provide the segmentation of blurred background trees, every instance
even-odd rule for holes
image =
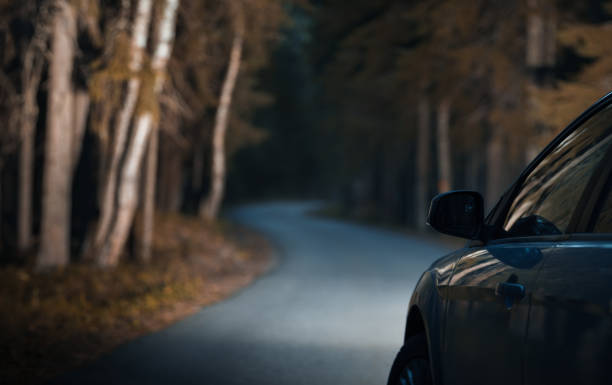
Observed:
[[[296,188],[293,193],[309,196],[312,187],[337,201],[340,214],[422,228],[428,203],[434,194],[452,189],[467,188],[482,192],[490,208],[524,167],[552,137],[595,100],[609,92],[606,44],[610,23],[610,3],[605,1],[570,2],[553,0],[495,1],[334,1],[318,0],[305,12],[297,12],[291,19],[306,18],[309,25],[305,32],[300,32],[300,23],[294,23],[285,36],[297,34],[308,41],[281,46],[276,53],[290,58],[277,61],[266,85],[282,89],[292,82],[291,93],[260,118],[271,133],[259,150],[247,149],[236,155],[236,176],[231,183],[241,183],[241,191],[259,191],[262,180],[267,191],[282,191],[287,186]],[[285,159],[284,164],[306,159],[284,172],[280,170],[269,176],[262,174],[278,168],[272,159]],[[299,155],[293,155],[292,137],[301,144]],[[248,186],[243,185],[256,170],[266,170],[255,175]],[[265,157],[275,146],[278,142],[277,155]],[[290,119],[283,117],[287,110],[292,111]]]
[[[211,137],[224,136],[228,122],[236,121],[241,133],[236,148],[261,137],[248,116],[256,106],[267,101],[267,97],[241,97],[241,103],[230,111],[232,97],[251,92],[256,95],[256,73],[265,62],[285,13],[280,1],[264,0],[222,2],[194,0],[131,0],[103,1],[32,0],[21,2],[1,2],[2,109],[5,125],[1,135],[1,236],[4,259],[30,264],[40,270],[57,269],[73,261],[89,262],[104,267],[115,267],[124,253],[146,261],[150,258],[155,209],[192,212],[206,196],[211,169]],[[220,176],[220,194],[214,197],[216,207],[206,216],[215,219],[221,201],[224,175]],[[223,79],[231,76],[234,84],[239,77],[242,90],[222,86]],[[237,38],[241,55],[230,54]],[[217,112],[226,116],[212,128]],[[185,183],[189,171],[193,176]]]
[[[214,221],[223,203],[275,198],[321,198],[334,202],[341,214],[422,228],[428,201],[436,193],[465,187],[483,192],[490,208],[521,170],[549,140],[585,108],[612,88],[611,5],[608,1],[524,0],[520,1],[264,0],[76,0],[0,0],[0,111],[5,126],[0,132],[0,245],[6,262],[26,263],[46,271],[76,260],[111,268],[127,255],[145,262],[150,260],[155,211],[173,211]]]

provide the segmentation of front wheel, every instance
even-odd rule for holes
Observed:
[[[427,350],[427,342],[424,334],[418,334],[408,339],[397,355],[392,366],[387,384],[390,385],[432,385],[432,379],[429,360]]]

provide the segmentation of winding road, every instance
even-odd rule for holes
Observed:
[[[280,202],[243,206],[229,213],[233,219],[260,231],[277,245],[280,254],[277,266],[269,273],[227,300],[204,309],[164,330],[127,343],[94,363],[57,379],[56,384],[200,384],[204,385],[263,384],[304,384],[309,385],[384,384],[392,360],[401,342],[406,311],[411,292],[422,271],[438,257],[449,251],[446,246],[388,231],[307,215],[317,203]]]

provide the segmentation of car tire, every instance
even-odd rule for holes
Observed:
[[[427,341],[424,334],[419,334],[408,338],[408,339],[398,353],[393,363],[389,376],[387,385],[431,385],[432,381],[431,370],[427,348]]]

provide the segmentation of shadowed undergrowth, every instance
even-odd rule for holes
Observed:
[[[26,268],[6,267],[0,270],[0,364],[0,383],[39,383],[61,372],[84,363],[122,343],[145,333],[160,329],[208,304],[216,302],[247,284],[269,266],[270,247],[262,238],[242,228],[232,225],[208,225],[194,218],[187,218],[176,215],[165,215],[157,218],[153,260],[147,266],[127,260],[115,269],[103,271],[83,264],[72,265],[60,272],[37,274]]]

